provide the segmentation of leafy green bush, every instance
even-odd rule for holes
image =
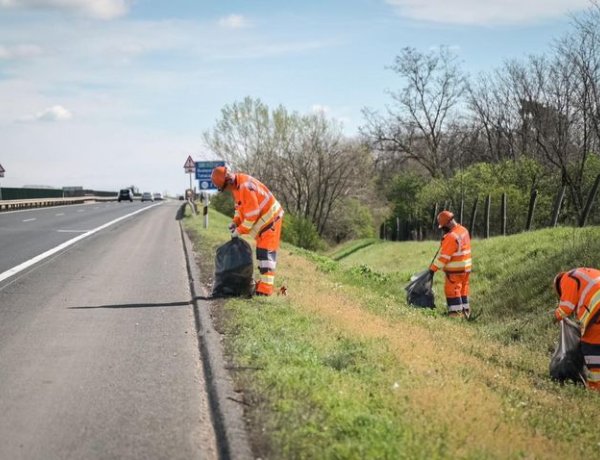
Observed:
[[[225,191],[212,195],[210,202],[210,206],[220,213],[233,218],[234,212],[234,203],[232,195],[229,191]]]
[[[338,244],[343,241],[366,238],[373,238],[375,235],[375,227],[371,210],[365,205],[355,198],[347,198],[343,200],[334,208],[329,216],[323,235],[329,240]]]
[[[320,237],[314,224],[306,218],[294,216],[293,214],[287,213],[284,217],[283,223],[282,236],[282,240],[299,247],[313,251],[324,250],[325,244]]]
[[[427,211],[417,203],[415,199],[427,183],[426,178],[414,173],[410,172],[408,173],[396,176],[388,187],[386,194],[387,199],[391,202],[393,207],[392,214],[386,221],[386,225],[393,230],[393,240],[405,240],[411,238],[411,234],[421,226],[425,220]],[[401,225],[398,230],[396,220],[398,217]]]
[[[475,164],[449,178],[428,180],[414,173],[409,172],[397,175],[387,189],[386,196],[391,203],[393,210],[386,223],[392,231],[394,239],[411,239],[415,233],[432,236],[436,230],[432,228],[434,204],[437,204],[438,211],[444,208],[452,210],[462,224],[470,226],[475,200],[478,204],[473,233],[477,236],[484,233],[485,198],[490,195],[490,235],[501,234],[501,210],[503,193],[507,198],[507,234],[519,233],[525,229],[532,189],[537,190],[537,201],[532,225],[533,229],[547,227],[551,221],[554,202],[559,189],[560,177],[545,170],[542,165],[534,160],[525,158],[515,161],[507,161],[495,164],[487,163]],[[595,168],[596,157],[588,162],[590,166],[586,171],[586,187],[591,188],[597,169],[600,173],[600,164]],[[572,222],[572,207],[566,199],[561,216],[561,222]],[[399,219],[399,238],[397,238],[397,219]]]

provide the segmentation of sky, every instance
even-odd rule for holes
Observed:
[[[457,55],[464,71],[471,75],[499,68],[504,61],[550,51],[553,41],[569,30],[572,16],[589,7],[589,0],[203,0],[0,0],[0,164],[6,171],[0,183],[3,188],[39,185],[56,187],[75,186],[111,192],[133,184],[141,191],[181,194],[191,181],[182,167],[189,155],[196,161],[217,159],[203,143],[202,134],[214,127],[223,107],[247,97],[258,98],[272,108],[280,105],[303,114],[318,110],[341,122],[347,135],[354,136],[363,122],[362,109],[382,110],[390,101],[387,91],[401,89],[402,83],[389,66],[405,46],[426,52],[440,46],[450,47]]]

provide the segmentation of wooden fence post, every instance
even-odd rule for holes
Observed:
[[[503,192],[502,196],[501,209],[501,232],[502,236],[506,236],[507,218],[507,196],[506,192]]]
[[[476,196],[473,205],[469,229],[470,236],[473,237],[474,233],[476,217],[477,213],[478,201],[478,196]]]
[[[396,236],[395,241],[400,241],[400,218],[398,217],[396,217]]]
[[[558,222],[560,212],[564,198],[566,187],[565,185],[562,185],[561,189],[560,189],[555,201],[553,211],[552,219],[551,223],[551,227],[556,227],[556,226]]]
[[[486,197],[485,203],[484,216],[484,238],[489,238],[490,222],[491,195],[489,193]]]
[[[527,220],[526,225],[526,231],[530,231],[532,223],[538,194],[537,189],[532,189],[531,194],[529,205]]]
[[[579,224],[580,227],[584,227],[588,217],[600,183],[600,173],[596,178],[596,179],[588,197],[588,199],[585,206],[583,216],[582,214]]]

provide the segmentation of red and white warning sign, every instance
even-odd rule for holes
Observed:
[[[188,156],[188,157],[184,165],[185,173],[194,173],[195,171],[195,163],[191,156]]]

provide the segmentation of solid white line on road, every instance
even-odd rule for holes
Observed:
[[[31,219],[26,219],[21,222],[29,222],[34,221],[37,219],[35,218],[29,218]]]
[[[10,277],[55,254],[72,245],[112,225],[134,215],[145,211],[161,204],[160,202],[156,204],[142,208],[134,212],[120,217],[98,227],[65,242],[51,249],[0,274],[0,282],[1,282]]]
[[[42,208],[37,207],[39,208],[33,208],[23,209],[8,211],[2,211],[2,215],[8,214],[19,213],[30,212],[34,212],[42,210],[47,210],[50,208],[46,207],[40,207]],[[74,208],[74,207],[85,206],[89,206],[89,204],[70,204],[66,205],[60,205],[52,206],[53,209],[69,207]]]

